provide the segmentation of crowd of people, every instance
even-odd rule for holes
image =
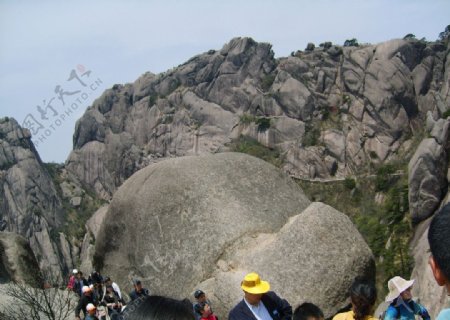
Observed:
[[[191,303],[188,299],[180,300],[154,295],[149,295],[149,291],[143,287],[139,280],[133,281],[134,289],[130,294],[131,301],[126,305],[118,286],[107,277],[103,279],[96,271],[86,281],[80,273],[74,269],[74,275],[69,281],[68,288],[81,296],[74,315],[79,319],[81,310],[85,315],[85,319],[92,320],[106,320],[110,319],[139,320],[218,320],[210,301],[203,290],[196,290],[194,294],[195,302]],[[350,305],[348,309],[335,315],[332,320],[392,320],[396,319],[405,320],[414,320],[417,316],[425,320],[430,320],[431,318],[426,308],[413,299],[411,292],[415,280],[406,280],[401,277],[397,276],[389,280],[388,285],[389,293],[384,300],[390,304],[376,319],[373,315],[377,296],[377,291],[373,282],[362,279],[355,279],[349,290]],[[271,290],[269,282],[261,280],[259,275],[255,273],[248,273],[241,283],[243,298],[229,313],[228,320],[324,320],[324,315],[321,309],[311,302],[302,303],[294,311],[290,304]],[[436,214],[431,222],[428,233],[431,255],[429,259],[429,264],[437,284],[445,287],[448,295],[450,295],[450,202]],[[436,320],[450,320],[450,307],[441,311]],[[102,308],[106,309],[106,314],[100,312]]]
[[[82,272],[74,269],[68,282],[67,289],[77,294],[79,298],[78,303],[75,309],[75,319],[81,319],[81,314],[84,314],[84,319],[95,320],[112,320],[121,319],[121,315],[126,305],[126,303],[119,286],[109,277],[103,277],[99,272],[94,271],[89,275],[88,279],[84,278]],[[141,280],[135,279],[133,282],[133,291],[129,293],[130,301],[131,302],[149,295],[149,290],[143,287]]]

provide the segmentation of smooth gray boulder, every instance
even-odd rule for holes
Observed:
[[[326,308],[328,314],[343,306],[347,287],[356,275],[374,276],[372,252],[346,216],[323,204],[311,205],[299,186],[278,169],[263,161],[247,155],[234,153],[184,157],[166,160],[149,166],[130,177],[115,194],[96,238],[94,264],[105,274],[111,275],[123,287],[129,289],[131,279],[138,276],[153,293],[186,298],[200,283],[211,282],[211,292],[219,292],[215,299],[219,316],[226,317],[226,310],[230,310],[239,293],[239,284],[243,273],[257,270],[274,283],[274,287],[295,304],[302,299],[314,298]],[[327,307],[318,295],[317,286],[326,291],[331,299]],[[330,270],[336,271],[334,277]]]
[[[335,314],[337,310],[347,305],[347,292],[354,278],[358,276],[374,278],[375,274],[375,267],[371,251],[360,234],[347,216],[329,206],[319,202],[314,202],[302,212],[292,218],[276,233],[252,235],[247,236],[234,243],[221,257],[219,268],[213,276],[202,283],[199,287],[203,289],[218,302],[217,309],[221,314],[226,314],[243,296],[240,284],[245,274],[256,270],[262,277],[270,282],[273,290],[289,301],[294,307],[304,302],[312,302],[316,304],[323,310],[326,318]]]

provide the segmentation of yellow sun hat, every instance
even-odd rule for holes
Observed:
[[[252,272],[246,275],[241,283],[241,288],[246,292],[253,294],[262,294],[267,293],[270,289],[270,284],[266,281],[262,281],[257,273]]]

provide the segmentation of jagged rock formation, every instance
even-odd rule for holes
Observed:
[[[447,174],[449,165],[449,160],[450,144],[449,135],[450,119],[440,119],[434,125],[430,133],[431,138],[423,139],[409,163],[409,198],[412,221],[419,222],[425,220],[433,214],[443,199],[448,188]]]
[[[345,294],[354,278],[359,275],[374,277],[374,263],[372,253],[357,230],[345,215],[321,203],[311,204],[297,184],[273,166],[259,159],[238,153],[218,153],[220,154],[174,158],[153,164],[132,175],[115,193],[97,236],[94,260],[97,268],[110,275],[126,288],[130,287],[131,278],[140,277],[153,293],[182,297],[188,296],[201,282],[216,299],[216,312],[224,318],[242,292],[239,287],[243,274],[256,269],[272,282],[274,288],[294,304],[305,300],[317,302],[329,316],[347,303]]]
[[[137,171],[153,163],[174,157],[206,154],[227,151],[243,137],[254,139],[264,146],[280,151],[281,168],[288,174],[305,179],[334,179],[367,172],[381,163],[409,159],[409,200],[412,219],[417,229],[412,245],[416,266],[413,275],[418,277],[417,295],[436,312],[442,291],[437,290],[424,260],[426,253],[426,228],[430,218],[438,207],[450,200],[448,192],[449,120],[440,119],[450,110],[450,53],[448,41],[428,42],[413,40],[394,40],[379,44],[356,47],[323,46],[293,53],[290,57],[275,59],[270,44],[256,42],[249,38],[235,38],[218,51],[210,50],[167,72],[157,75],[147,72],[132,84],[116,85],[102,94],[77,123],[74,135],[74,149],[60,173],[59,182],[53,183],[32,145],[28,131],[21,129],[13,119],[0,120],[0,226],[24,236],[28,241],[42,268],[61,273],[79,265],[86,272],[91,271],[95,245],[98,262],[104,263],[105,271],[122,279],[132,276],[147,277],[152,286],[158,278],[141,265],[159,268],[169,264],[169,276],[180,264],[169,259],[134,255],[123,260],[126,275],[116,271],[113,261],[119,254],[111,253],[107,247],[110,230],[119,219],[104,218],[130,209],[119,205],[101,208],[88,223],[82,244],[83,225],[78,223],[77,240],[71,235],[59,232],[63,215],[94,212],[98,208],[95,197],[88,190],[94,190],[98,197],[109,200],[120,186]],[[239,223],[235,232],[250,243],[259,242],[267,260],[276,259],[275,244],[280,247],[291,233],[309,234],[295,223],[308,223],[306,211],[326,217],[347,229],[347,222],[329,207],[314,203],[299,216],[287,221],[309,205],[302,196],[297,209],[276,201],[247,209],[250,218],[261,217],[261,209],[278,206],[282,219],[264,215],[272,229],[245,228]],[[218,299],[229,301],[236,298],[234,282],[254,266],[243,255],[244,249],[231,250],[228,245],[237,244],[239,236],[233,233],[235,241],[204,249],[214,257],[198,265],[210,268],[191,270],[192,279],[179,291],[184,294],[199,282]],[[125,203],[136,209],[139,205],[123,198],[124,191],[119,191],[113,203]],[[216,210],[233,209],[243,194],[239,194]],[[131,252],[136,252],[137,234],[123,242]],[[195,215],[193,211],[175,210],[182,220]],[[307,292],[302,296],[295,292],[282,292],[302,300],[310,298]],[[176,196],[191,197],[193,189],[185,188]],[[265,269],[265,259],[256,266],[271,276],[273,270]],[[284,280],[273,276],[274,286],[285,287]],[[330,314],[342,301],[337,298],[326,312]],[[224,297],[214,290],[217,285],[228,289]],[[351,279],[345,276],[340,285],[343,291]],[[168,174],[168,178],[178,180],[185,170],[178,175]],[[273,190],[273,194],[294,192],[287,190]],[[195,174],[198,179],[207,179],[200,171]],[[315,226],[325,225],[327,221],[316,221]],[[155,177],[151,176],[145,184],[152,183]],[[213,200],[206,196],[202,204]],[[155,229],[155,220],[148,225]],[[153,212],[167,209],[156,207]],[[200,190],[204,186],[194,181]],[[233,224],[243,217],[235,217]],[[217,252],[224,253],[219,260]],[[222,220],[212,219],[211,224]]]
[[[419,146],[409,164],[409,198],[412,218],[416,221],[422,221],[416,229],[414,238],[411,243],[411,249],[414,259],[414,269],[411,276],[417,280],[414,288],[414,295],[420,298],[421,302],[429,308],[430,315],[435,318],[443,308],[447,306],[447,294],[446,289],[438,286],[428,264],[429,248],[427,235],[432,216],[439,208],[450,202],[449,182],[450,176],[449,156],[450,152],[450,119],[442,119],[430,124],[428,129],[430,137],[423,140]]]
[[[35,285],[38,283],[39,267],[34,255],[27,241],[22,237],[14,233],[6,232],[0,232],[0,283],[4,283],[10,281],[20,282]]]
[[[86,233],[83,240],[81,248],[80,257],[80,262],[79,269],[85,272],[89,272],[94,269],[93,266],[93,261],[95,250],[95,242],[99,234],[99,231],[102,224],[106,215],[108,209],[108,205],[104,205],[95,212],[90,219],[86,222]]]
[[[0,122],[0,195],[1,217],[6,223],[6,230],[20,234],[28,240],[41,268],[60,275],[62,270],[66,268],[64,261],[60,257],[60,250],[55,240],[51,236],[51,230],[61,224],[62,218],[62,205],[49,174],[45,169],[31,141],[31,135],[27,129],[22,129],[13,118],[2,118]]]
[[[359,47],[340,47],[334,46],[296,53],[291,57],[275,59],[270,44],[256,42],[249,38],[235,38],[218,51],[213,50],[195,57],[178,67],[159,75],[146,73],[132,84],[116,85],[100,96],[77,123],[74,138],[74,149],[68,160],[67,168],[103,197],[109,199],[118,186],[133,173],[160,158],[225,151],[227,143],[243,135],[257,140],[266,146],[280,150],[283,156],[283,169],[290,174],[305,178],[319,178],[340,177],[360,172],[370,164],[401,158],[411,145],[412,134],[424,125],[427,111],[435,122],[447,109],[450,103],[448,46],[442,42],[430,43],[414,40],[394,40],[379,44]]]

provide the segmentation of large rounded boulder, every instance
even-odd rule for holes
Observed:
[[[224,317],[241,296],[240,281],[246,272],[256,271],[272,283],[274,289],[279,292],[294,305],[304,300],[316,301],[330,314],[345,304],[346,293],[354,277],[362,275],[374,277],[373,259],[370,249],[349,219],[343,214],[323,204],[311,204],[297,184],[275,167],[259,159],[247,155],[235,153],[222,153],[213,155],[174,158],[151,165],[135,173],[116,192],[97,236],[94,260],[95,265],[125,288],[130,289],[131,278],[140,278],[152,293],[181,297],[187,297],[198,287],[207,289],[214,303],[217,315]]]

